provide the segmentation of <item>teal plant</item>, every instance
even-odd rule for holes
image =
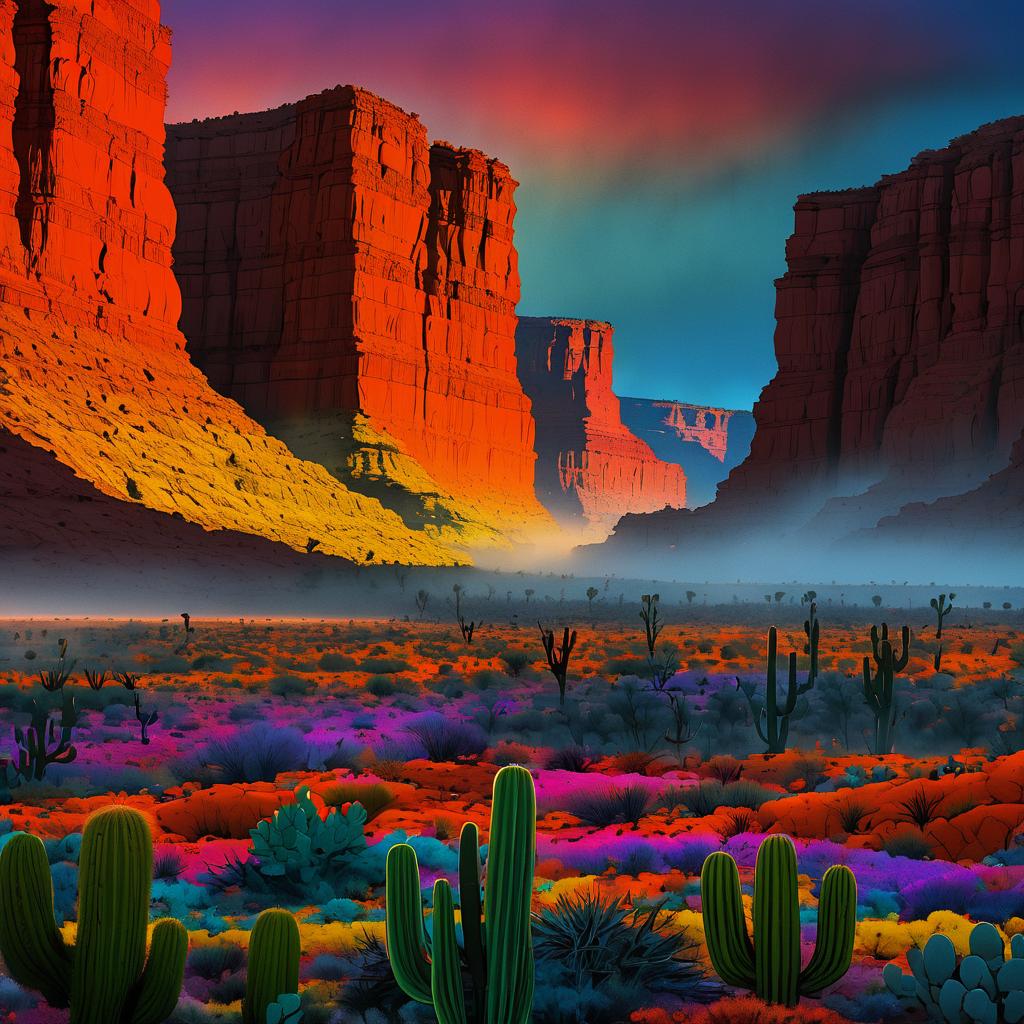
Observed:
[[[36,836],[23,833],[11,837],[0,854],[0,948],[9,974],[21,985],[39,991],[51,1007],[70,1008],[70,1024],[158,1024],[173,1014],[181,988],[187,949],[187,934],[181,922],[166,918],[155,923],[147,957],[147,944],[153,852],[150,829],[143,816],[127,806],[115,805],[94,813],[87,822],[81,839],[77,935],[73,946],[65,941],[54,919],[54,892],[45,846]]]
[[[389,851],[386,872],[386,925],[387,951],[397,983],[409,998],[434,1007],[439,1024],[466,1024],[468,1018],[480,1024],[526,1024],[531,1019],[534,987],[534,958],[531,933],[531,904],[536,843],[536,801],[533,780],[526,767],[506,766],[495,777],[484,898],[481,904],[479,836],[476,824],[468,823],[462,828],[459,857],[462,951],[458,946],[451,885],[444,879],[436,880],[433,890],[432,936],[428,938],[422,910],[419,869],[415,851],[407,844],[398,844]],[[462,968],[463,959],[468,973],[471,1016],[467,1018],[466,988]]]
[[[851,966],[856,923],[856,879],[846,866],[833,866],[826,871],[820,889],[816,945],[808,965],[801,969],[800,920],[796,850],[790,838],[783,835],[772,835],[761,844],[756,859],[753,902],[753,938],[747,933],[737,864],[727,853],[714,852],[705,860],[701,875],[701,895],[704,930],[712,966],[726,984],[751,990],[768,1003],[794,1007],[801,996],[814,995],[839,980]]]
[[[298,995],[294,993],[285,993],[267,1007],[266,1018],[266,1024],[301,1024],[303,1017],[301,1006],[301,1001]]]
[[[569,627],[565,627],[560,645],[556,648],[554,632],[546,629],[538,622],[542,641],[549,669],[555,678],[559,689],[559,705],[564,707],[569,660],[571,653],[575,646],[577,638],[576,630],[570,631]]]
[[[904,999],[914,999],[924,1007],[932,1019],[950,1024],[1020,1024],[1024,1019],[1024,935],[1014,935],[1010,943],[1010,957],[1006,958],[1003,938],[992,924],[982,923],[974,926],[969,937],[970,954],[958,961],[955,947],[947,935],[932,934],[923,950],[913,947],[906,953],[911,974],[905,974],[896,963],[887,964],[883,971],[883,978],[890,991]]]
[[[242,1024],[266,1024],[270,1021],[296,1019],[285,1016],[276,1016],[273,1006],[284,1009],[287,1004],[281,1002],[283,997],[297,995],[300,954],[300,937],[297,923],[292,913],[279,909],[268,909],[259,915],[250,935],[245,993],[242,1004]]]
[[[909,659],[910,643],[909,627],[902,626],[902,652],[897,656],[890,641],[887,623],[883,624],[880,631],[872,625],[871,634],[872,653],[877,669],[872,673],[871,658],[866,656],[863,661],[863,684],[865,701],[875,720],[872,752],[877,755],[886,755],[893,752],[897,712],[897,702],[895,696],[895,675],[907,667]]]
[[[750,706],[758,736],[767,746],[767,754],[783,753],[786,748],[791,718],[801,710],[797,699],[813,688],[814,682],[811,677],[803,684],[797,683],[797,656],[795,652],[790,652],[788,670],[788,684],[785,698],[780,700],[777,673],[777,630],[774,626],[769,629],[767,653],[766,689],[763,700],[758,697],[754,682],[737,680],[737,687],[745,696]]]

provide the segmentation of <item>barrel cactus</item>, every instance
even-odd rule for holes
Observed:
[[[270,909],[262,912],[257,919],[250,936],[245,996],[242,1005],[243,1024],[266,1024],[271,1006],[280,1005],[281,996],[297,994],[300,956],[300,937],[297,923],[292,913],[279,909]]]
[[[54,891],[44,844],[32,834],[17,834],[7,842],[0,856],[0,948],[9,974],[22,986],[39,991],[53,1008],[70,1008],[70,1024],[160,1024],[174,1011],[182,985],[188,938],[182,923],[168,918],[155,923],[147,958],[147,938],[152,870],[152,837],[144,816],[125,806],[111,806],[92,815],[86,824],[81,842],[77,937],[73,947],[65,941],[54,919]]]
[[[954,945],[947,935],[933,934],[923,949],[913,948],[906,954],[912,974],[908,975],[892,962],[883,969],[883,978],[889,989],[901,998],[915,999],[923,1005],[932,1019],[950,1024],[1018,1024],[1024,1020],[1024,935],[1014,935],[1010,944],[1010,958],[1006,959],[1003,938],[993,925],[981,922],[972,929],[969,940],[970,954],[958,962]]]
[[[473,1020],[483,1024],[526,1024],[531,1020],[534,988],[534,962],[531,933],[531,904],[536,843],[536,801],[533,780],[527,768],[510,766],[501,769],[495,778],[484,899],[481,906],[479,837],[476,825],[468,822],[461,832],[459,865],[461,917],[464,946],[461,953],[457,942],[452,888],[445,878],[434,882],[432,942],[427,937],[422,911],[419,870],[415,851],[407,844],[398,844],[389,852],[386,870],[386,933],[388,954],[398,986],[412,999],[433,1006],[440,1024],[467,1024],[467,1011],[462,969],[463,957],[469,973]]]
[[[749,936],[743,908],[738,869],[733,858],[721,851],[707,857],[700,875],[704,930],[710,958],[717,973],[727,984],[751,990],[768,1003],[794,1007],[801,996],[813,995],[839,980],[851,966],[856,921],[856,881],[849,868],[833,865],[824,875],[819,896],[817,940],[814,952],[807,966],[801,970],[800,921],[796,851],[790,838],[777,834],[763,841],[756,859],[753,904],[753,942]]]

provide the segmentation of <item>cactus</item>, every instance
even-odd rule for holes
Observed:
[[[141,743],[147,746],[150,742],[148,731],[150,726],[156,723],[159,718],[159,713],[156,709],[151,712],[143,713],[141,706],[141,699],[140,695],[136,690],[134,698],[135,714],[141,728]]]
[[[877,627],[872,626],[871,635],[872,652],[878,671],[872,675],[870,658],[866,656],[863,661],[863,680],[865,700],[875,719],[872,753],[878,755],[892,754],[895,738],[895,729],[897,709],[894,688],[896,673],[905,669],[909,659],[910,640],[909,627],[902,626],[902,651],[899,656],[895,655],[889,636],[887,624],[883,624],[880,633]]]
[[[569,658],[578,638],[576,630],[570,631],[569,627],[564,628],[562,640],[557,652],[555,646],[555,639],[553,630],[547,630],[538,622],[543,645],[549,668],[556,680],[559,690],[559,706],[564,706]]]
[[[765,1002],[794,1007],[801,996],[816,994],[842,977],[851,964],[856,922],[856,880],[846,866],[833,866],[824,874],[819,897],[817,938],[814,952],[807,966],[801,970],[800,927],[796,851],[788,836],[774,834],[761,843],[756,860],[753,905],[753,941],[748,934],[743,907],[738,870],[735,861],[723,852],[712,853],[704,862],[701,875],[702,914],[709,955],[716,971],[727,984],[752,990]]]
[[[658,605],[660,598],[660,594],[642,594],[640,616],[644,622],[646,642],[650,656],[653,660],[658,637],[664,626],[659,613]]]
[[[297,994],[289,993],[282,993],[276,1001],[267,1006],[266,1024],[301,1024],[303,1017],[300,998]]]
[[[936,640],[941,640],[942,636],[943,624],[945,617],[951,612],[956,594],[950,591],[947,604],[947,594],[940,594],[938,598],[932,598],[930,601],[931,608],[935,611],[937,618]]]
[[[795,652],[790,653],[788,671],[788,686],[785,700],[780,704],[778,696],[777,665],[777,630],[774,626],[769,629],[767,656],[766,692],[764,702],[757,701],[755,684],[737,679],[737,687],[745,696],[751,709],[757,734],[767,746],[767,754],[783,753],[786,748],[790,719],[797,710],[798,697],[812,689],[814,684],[813,677],[800,686],[797,682],[797,657]]]
[[[808,617],[804,623],[804,631],[807,637],[807,643],[804,647],[804,651],[809,657],[808,681],[813,685],[816,680],[819,669],[819,653],[820,625],[817,615],[817,605],[813,599],[810,603]]]
[[[44,689],[51,692],[62,690],[70,678],[76,662],[67,663],[68,640],[61,638],[58,642],[58,660],[55,668],[39,672],[39,679]]]
[[[54,920],[52,883],[44,843],[30,834],[14,835],[0,854],[0,946],[9,974],[21,985],[39,991],[52,1007],[70,1007],[70,1024],[160,1024],[174,1011],[182,985],[188,938],[182,923],[168,918],[155,922],[148,958],[146,948],[152,868],[152,840],[146,820],[132,808],[116,805],[94,813],[86,823],[81,843],[77,938],[73,947],[65,942]]]
[[[265,1024],[271,1018],[267,1011],[280,1001],[280,996],[297,994],[300,952],[300,937],[297,923],[292,913],[279,909],[272,909],[261,912],[250,935],[245,995],[242,1004],[242,1024]]]
[[[17,755],[13,768],[16,775],[26,782],[43,780],[49,764],[68,764],[75,760],[78,752],[72,742],[74,730],[79,717],[74,697],[64,694],[59,719],[51,716],[51,709],[40,705],[37,700],[33,700],[30,722],[26,728],[15,727],[14,736]]]
[[[479,840],[476,825],[467,822],[461,833],[459,865],[461,914],[464,945],[461,957],[457,942],[451,885],[444,879],[436,880],[433,891],[433,938],[428,943],[421,905],[419,870],[416,854],[409,844],[398,844],[389,851],[386,868],[386,947],[397,983],[409,998],[433,1006],[440,1024],[467,1024],[467,1011],[461,962],[464,957],[469,976],[472,1018],[478,1024],[526,1024],[531,1019],[534,984],[534,963],[531,934],[531,903],[536,842],[536,806],[534,784],[528,769],[507,765],[495,777],[484,903],[486,921],[481,907]]]
[[[933,934],[923,949],[911,948],[906,957],[913,974],[908,975],[894,963],[887,964],[883,971],[883,978],[890,991],[903,999],[915,999],[923,1005],[932,1019],[950,1024],[1020,1024],[1024,1019],[1024,935],[1014,935],[1010,944],[1011,957],[1006,960],[1003,938],[992,924],[982,923],[974,926],[969,937],[970,954],[958,962],[953,942],[944,934]]]

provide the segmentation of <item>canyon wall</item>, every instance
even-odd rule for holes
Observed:
[[[873,187],[801,196],[796,205],[795,229],[787,244],[787,272],[777,284],[775,349],[780,369],[755,406],[756,431],[749,457],[721,484],[715,504],[690,516],[661,516],[656,524],[633,520],[621,526],[615,543],[656,548],[683,547],[757,530],[768,521],[774,534],[807,526],[815,542],[835,541],[899,515],[904,505],[914,503],[916,523],[979,507],[954,498],[986,487],[990,474],[1019,474],[1010,454],[1024,427],[1024,117],[988,124],[938,150],[920,153],[906,171],[884,177]],[[964,523],[973,536],[986,531],[985,524]],[[943,498],[931,514],[921,510]]]
[[[515,182],[506,166],[475,151],[429,142],[420,119],[362,89],[345,85],[272,111],[169,126],[167,174],[181,218],[173,256],[184,299],[182,322],[190,352],[218,390],[234,398],[293,450],[328,467],[337,477],[393,506],[412,522],[422,518],[457,525],[467,543],[479,542],[499,524],[505,534],[551,524],[533,495],[533,419],[516,375],[515,332],[519,280],[513,236]]]
[[[694,509],[714,500],[718,484],[748,455],[754,431],[754,420],[750,411],[725,409],[666,400],[624,397],[619,399],[623,421],[627,428],[648,444],[659,459],[680,465],[685,472],[687,506]]]
[[[622,423],[619,400],[612,391],[613,329],[609,323],[568,318],[520,317],[516,335],[519,377],[532,403],[536,424],[537,475],[536,484],[538,497],[561,524],[572,527],[587,526],[604,535],[623,514],[686,506],[686,478],[681,466],[658,459],[650,447]]]
[[[2,446],[9,489],[24,479],[21,441],[55,459],[54,479],[66,468],[97,493],[125,503],[122,526],[152,532],[154,518],[146,509],[193,524],[190,537],[221,529],[266,538],[301,551],[313,539],[322,551],[366,562],[398,560],[432,564],[461,560],[448,543],[454,535],[447,527],[414,532],[376,500],[351,492],[319,465],[298,459],[232,402],[215,391],[188,359],[178,326],[180,295],[170,264],[176,211],[164,181],[163,158],[166,75],[170,61],[170,32],[160,24],[157,0],[21,0],[0,0],[0,433],[12,443]],[[64,516],[74,517],[78,500],[70,490]],[[46,543],[37,536],[24,538],[27,545]],[[4,531],[5,542],[18,547],[12,533]]]

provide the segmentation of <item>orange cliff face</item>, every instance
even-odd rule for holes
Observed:
[[[515,331],[519,281],[513,235],[515,182],[504,165],[475,151],[429,144],[420,119],[361,89],[345,85],[271,111],[169,126],[167,175],[181,217],[173,255],[184,298],[183,325],[192,355],[216,388],[234,399],[295,451],[324,465],[338,478],[396,508],[410,522],[444,522],[465,545],[477,545],[551,524],[534,495],[533,419],[516,374]]]
[[[589,527],[591,533],[604,535],[627,513],[652,512],[666,507],[683,508],[686,502],[686,477],[681,466],[659,460],[649,446],[626,428],[621,419],[619,401],[612,390],[613,328],[607,323],[566,318],[522,317],[516,335],[520,377],[531,400],[537,422],[537,494],[552,513],[566,526]]]
[[[160,25],[157,0],[96,0],[88,5],[66,0],[0,0],[0,427],[4,456],[23,442],[45,451],[102,494],[179,517],[206,530],[234,530],[303,549],[311,538],[319,542],[318,550],[367,562],[447,563],[458,559],[439,531],[415,532],[375,500],[353,493],[318,465],[297,459],[232,402],[215,392],[189,360],[178,328],[179,292],[170,264],[176,213],[163,177],[163,124],[171,33]]]

